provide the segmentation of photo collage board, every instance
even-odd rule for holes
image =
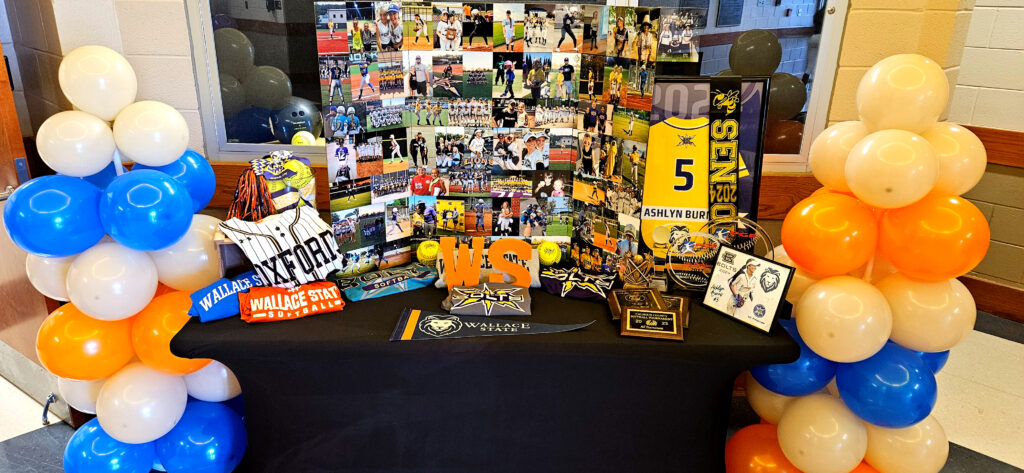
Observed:
[[[656,61],[691,61],[697,50],[685,46],[684,30],[706,24],[706,8],[619,7],[600,4],[538,3],[356,2],[324,1],[315,3],[318,47],[333,227],[344,257],[345,272],[351,273],[409,263],[418,242],[443,236],[521,237],[536,243],[545,239],[557,241],[583,269],[598,272],[615,272],[620,257],[637,252]]]

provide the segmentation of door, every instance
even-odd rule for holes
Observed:
[[[0,308],[0,374],[38,401],[44,402],[48,394],[56,391],[56,380],[39,365],[35,350],[35,338],[39,327],[51,308],[56,308],[56,301],[49,300],[36,291],[28,280],[25,271],[26,254],[13,243],[4,231],[0,231]],[[0,75],[0,192],[5,191],[9,186],[16,187],[28,178],[25,149],[17,115],[5,55],[3,71]],[[53,411],[58,415],[67,419],[67,408],[62,404]],[[0,202],[1,212],[6,202]]]

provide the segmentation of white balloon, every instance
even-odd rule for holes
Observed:
[[[945,193],[957,195],[962,195],[975,186],[983,176],[987,165],[987,155],[983,144],[979,138],[968,129],[954,123],[940,122],[927,129],[920,135],[932,145],[936,152],[939,167],[938,176],[935,186],[935,190]]]
[[[246,100],[249,105],[274,110],[278,109],[287,104],[292,94],[292,85],[289,77],[281,70],[272,66],[258,66],[248,71],[243,80],[246,93]]]
[[[892,310],[893,318],[893,326],[890,339],[899,345],[916,351],[937,352],[949,350],[965,338],[973,329],[977,315],[977,309],[975,301],[967,287],[957,279],[934,282],[917,281],[896,272],[880,281],[875,285],[887,299]]]
[[[897,273],[898,269],[894,267],[881,252],[876,252],[872,259],[864,265],[848,274],[853,277],[866,280],[864,282],[874,283],[879,281],[891,274]],[[869,263],[871,266],[871,273],[866,275]]]
[[[69,301],[66,286],[67,275],[69,267],[77,255],[51,258],[28,254],[25,262],[27,277],[34,288],[46,297],[61,301]]]
[[[188,125],[183,116],[174,108],[164,103],[153,101],[141,101],[128,106],[116,118],[113,128],[114,140],[121,154],[127,159],[150,166],[163,166],[171,163],[180,158],[187,148],[190,138]]]
[[[119,320],[129,317],[142,310],[153,299],[158,284],[157,269],[150,257],[144,252],[131,249],[115,242],[97,244],[77,256],[69,267],[66,286],[69,298],[83,313],[101,320]]]
[[[40,157],[50,168],[59,173],[75,177],[91,176],[101,171],[111,162],[115,148],[114,136],[108,123],[90,114],[80,111],[64,111],[51,116],[42,124],[36,134],[36,143]]]
[[[66,97],[76,108],[107,121],[113,120],[122,109],[135,101],[138,89],[137,80],[133,69],[126,59],[114,50],[102,46],[90,45],[77,48],[65,56],[58,69],[58,78],[60,86]]]
[[[188,230],[182,238],[172,245],[162,249],[148,253],[156,267],[159,281],[176,290],[192,292],[213,283],[221,277],[219,254],[213,240],[219,224],[223,221],[213,217],[201,214],[195,214]]]
[[[819,281],[821,277],[809,272],[795,264],[785,251],[784,247],[780,244],[774,248],[774,261],[796,268],[787,291],[785,295],[785,299],[792,304],[796,303],[810,286]]]
[[[751,407],[759,417],[765,421],[774,425],[778,424],[786,408],[794,400],[799,398],[799,396],[787,396],[773,392],[762,385],[748,372],[745,376],[745,384],[747,399]]]
[[[857,198],[869,205],[881,208],[897,208],[909,205],[921,199],[934,187],[938,174],[938,163],[934,150],[927,140],[916,134],[904,130],[893,129],[879,131],[869,135],[856,144],[850,152],[845,165],[845,173],[848,186]]]
[[[883,59],[871,67],[860,80],[856,95],[856,104],[860,120],[872,131],[897,128],[921,134],[936,122],[946,106],[949,93],[948,81],[941,67],[929,58],[916,54],[897,54]]]
[[[234,28],[220,28],[214,31],[214,40],[219,72],[227,74],[241,79],[254,64],[254,47],[245,35],[240,31]]]
[[[163,436],[175,426],[185,411],[187,400],[187,392],[184,380],[179,376],[168,375],[136,362],[128,365],[109,378],[103,386],[98,397],[96,412],[101,426],[110,436],[122,442],[135,444],[153,441]]]
[[[876,426],[865,421],[867,433],[867,448],[864,460],[879,471],[886,473],[939,473],[948,461],[949,443],[943,428],[933,416],[929,416],[920,422],[909,427],[892,429]]]
[[[81,412],[88,414],[95,414],[97,401],[100,391],[106,380],[106,378],[98,380],[88,381],[75,380],[58,377],[58,390],[63,400],[70,406]]]
[[[864,424],[841,400],[825,394],[811,394],[792,401],[784,411],[778,425],[778,435],[779,445],[784,455],[794,466],[807,473],[847,473],[863,460],[867,447],[867,433]]]
[[[851,363],[863,360],[875,354],[884,346],[892,331],[893,317],[888,301],[878,289],[862,280],[848,276],[836,276],[823,279],[811,285],[794,305],[794,315],[799,333],[809,348],[822,357],[839,363]]]
[[[241,388],[237,379],[232,371],[226,365],[214,360],[201,369],[183,376],[187,388],[188,394],[197,399],[209,402],[222,402],[233,398],[241,394]]]
[[[846,182],[845,169],[846,161],[851,149],[861,140],[871,132],[859,121],[847,121],[834,124],[827,128],[815,138],[809,151],[808,160],[814,177],[825,187],[842,192],[850,192],[849,187]]]
[[[245,90],[242,84],[235,77],[222,73],[219,75],[222,103],[222,107],[225,118],[231,118],[245,108],[246,103]]]

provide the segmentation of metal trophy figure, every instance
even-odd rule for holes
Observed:
[[[624,283],[624,288],[644,288],[649,287],[653,284],[654,261],[653,256],[650,252],[645,255],[634,255],[630,257],[623,258],[620,268],[620,276]]]

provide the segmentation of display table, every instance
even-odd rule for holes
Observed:
[[[246,325],[238,317],[201,325],[195,318],[172,340],[172,351],[179,356],[215,358],[231,368],[240,381],[244,395],[249,447],[240,471],[283,472],[522,472],[723,472],[724,447],[733,379],[749,366],[795,361],[800,348],[780,329],[767,336],[693,303],[685,343],[620,337],[605,304],[558,298],[538,289],[532,290],[534,323],[598,322],[580,331],[556,334],[394,342],[388,341],[403,307],[438,311],[445,291],[431,288],[347,305],[346,310],[292,321]]]

